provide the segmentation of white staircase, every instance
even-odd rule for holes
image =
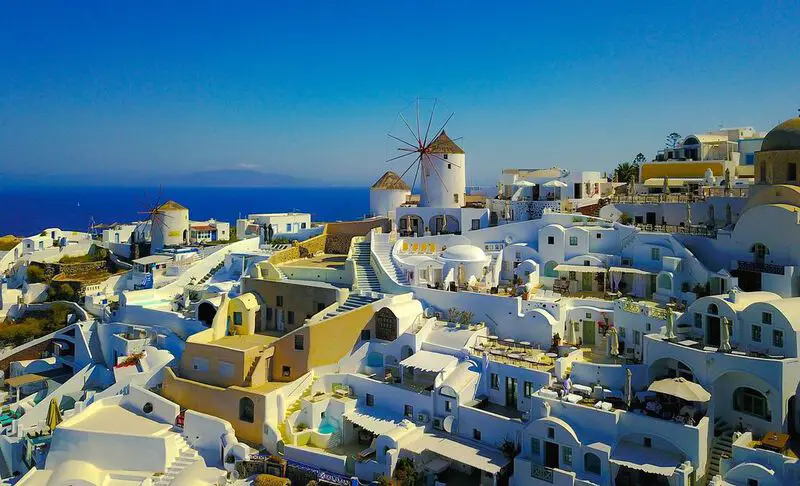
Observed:
[[[187,468],[202,459],[196,451],[192,448],[182,435],[175,438],[178,445],[178,453],[169,464],[164,474],[154,478],[153,486],[165,486],[170,485],[177,476]]]
[[[394,262],[391,257],[392,244],[388,239],[388,238],[377,241],[377,237],[373,241],[373,248],[376,256],[382,268],[389,276],[394,278],[399,283],[408,286],[409,282],[404,272],[399,269]]]
[[[371,303],[377,301],[378,299],[353,293],[349,295],[345,302],[332,311],[327,313],[324,317],[324,319],[328,319]]]
[[[371,265],[370,258],[370,242],[357,242],[353,244],[352,258],[354,263],[355,271],[355,276],[354,289],[369,292],[381,292],[380,284],[377,276]]]
[[[723,458],[728,458],[732,456],[732,438],[733,430],[731,426],[721,419],[716,419],[714,425],[714,431],[715,437],[712,442],[711,453],[711,457],[708,462],[707,471],[707,477],[709,480],[720,473],[720,460]]]

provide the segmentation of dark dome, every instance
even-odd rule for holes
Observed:
[[[800,150],[800,117],[796,117],[788,120],[778,125],[768,132],[762,143],[761,151],[772,151],[795,150]]]

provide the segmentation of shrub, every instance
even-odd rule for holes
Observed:
[[[418,474],[415,468],[413,459],[409,458],[403,458],[398,461],[393,476],[396,486],[414,486],[416,483]]]
[[[291,485],[291,481],[286,478],[281,478],[273,475],[265,474],[258,474],[253,482],[253,486],[287,486]]]
[[[383,475],[379,475],[376,480],[379,486],[392,486],[392,482],[387,476]]]
[[[44,269],[38,266],[33,265],[29,265],[26,272],[27,281],[30,283],[37,283],[44,282],[46,279]]]

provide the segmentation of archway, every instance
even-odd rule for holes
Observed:
[[[551,260],[546,263],[544,269],[544,276],[554,278],[558,277],[558,273],[556,272],[555,267],[559,264],[556,262]]]
[[[790,402],[788,397],[784,399],[769,382],[765,381],[765,377],[746,371],[730,370],[715,378],[712,391],[713,395],[720,398],[714,402],[714,417],[715,421],[726,423],[735,429],[740,426],[757,434],[769,431],[787,432],[793,419],[788,412]]]
[[[239,406],[239,420],[250,423],[254,423],[254,409],[255,411],[254,403],[252,399],[248,397],[244,397],[240,399]]]
[[[755,262],[759,264],[765,263],[766,257],[770,252],[767,246],[761,243],[755,243],[751,248],[751,253],[753,253],[753,257]]]
[[[425,226],[424,220],[418,215],[409,214],[401,217],[399,226],[401,234],[405,236],[421,236],[424,234]]]
[[[671,291],[672,289],[672,277],[667,273],[661,273],[658,277],[657,285],[659,289]]]
[[[211,303],[207,302],[202,302],[198,305],[197,312],[197,319],[202,322],[207,326],[211,326],[213,319],[216,314],[217,310]]]
[[[653,362],[649,368],[649,376],[651,381],[656,381],[660,379],[681,377],[689,381],[697,382],[696,375],[690,366],[683,362],[674,358],[660,358]]]
[[[188,230],[184,230],[182,235],[182,239],[183,243],[188,243]]]
[[[460,233],[460,225],[458,220],[453,215],[434,215],[429,222],[429,228],[432,234],[436,235],[439,234],[447,234]]]

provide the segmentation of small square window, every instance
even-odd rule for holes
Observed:
[[[278,307],[282,307],[283,305],[283,296],[276,296],[276,306]]]
[[[450,169],[451,169],[451,165],[452,164],[448,163],[447,168]]]
[[[602,234],[600,233],[596,233],[596,239],[600,239],[602,238]]]
[[[479,441],[481,440],[481,431],[478,429],[473,429],[473,439]]]
[[[567,465],[572,465],[572,449],[573,448],[564,446],[563,448],[562,446],[562,454],[563,462]]]
[[[471,229],[474,230],[479,230],[480,228],[480,219],[472,219],[471,225]]]
[[[295,350],[304,350],[304,336],[300,334],[294,336],[294,346]]]
[[[532,438],[531,441],[531,447],[532,455],[537,456],[541,455],[541,443],[539,439],[537,438]]]
[[[751,339],[753,342],[757,342],[761,343],[762,339],[761,335],[762,331],[761,327],[757,325],[752,325],[751,328]]]
[[[784,345],[783,331],[779,330],[773,330],[773,346],[782,348]]]
[[[291,367],[289,366],[283,366],[282,369],[282,376],[285,377],[289,377],[291,374]]]
[[[646,331],[649,332],[651,331],[651,323],[646,323]]]
[[[651,248],[651,260],[657,261],[660,260],[660,249],[658,248]]]
[[[532,382],[526,381],[524,383],[523,395],[524,393],[524,398],[529,398],[532,396],[533,390],[533,386]]]
[[[554,243],[554,236],[548,236],[547,239],[547,244],[549,245],[553,245]]]
[[[360,336],[362,341],[369,341],[371,338],[370,330],[366,329],[365,329],[361,331],[361,336]]]
[[[495,390],[499,390],[500,386],[499,385],[499,378],[498,374],[494,373],[491,373],[490,378],[490,382],[491,388]]]
[[[555,429],[551,427],[548,427],[547,432],[547,437],[550,439],[554,439],[555,437]]]
[[[578,244],[578,238],[575,236],[570,236],[569,239],[569,245],[572,246],[577,246]]]
[[[652,439],[649,437],[644,437],[643,442],[643,446],[647,448],[651,448],[652,446]]]
[[[759,481],[756,479],[748,478],[747,481],[747,486],[759,486]]]
[[[404,405],[404,416],[407,418],[413,418],[414,414],[413,410],[413,406],[409,405]]]
[[[294,311],[288,311],[288,324],[290,325],[294,325],[295,323],[295,315]]]
[[[445,411],[447,412],[451,412],[452,410],[452,404],[450,400],[445,400]]]
[[[371,394],[367,393],[366,396],[366,405],[372,407],[370,406],[374,406],[374,396]]]
[[[446,160],[448,159],[448,154],[444,153],[446,154],[441,154],[443,155],[443,159]],[[451,165],[449,164],[448,163],[448,168],[450,168],[449,166]]]
[[[588,319],[592,319],[592,314],[591,312],[587,312],[586,314],[585,312],[585,318]]]
[[[453,193],[454,203],[459,203],[459,195],[460,194],[456,193],[454,195]]]
[[[234,311],[233,316],[234,325],[241,326],[243,321],[242,313],[240,312],[235,312]]]
[[[768,312],[762,312],[762,323],[765,324],[772,324],[772,314]]]

